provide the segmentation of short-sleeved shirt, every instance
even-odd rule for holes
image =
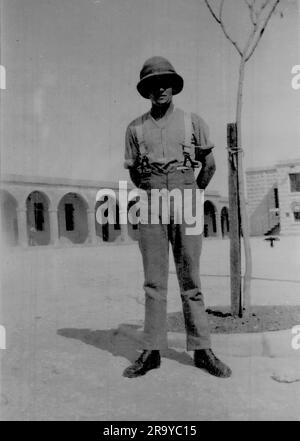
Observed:
[[[183,153],[186,142],[184,111],[178,108],[171,108],[171,111],[165,120],[156,121],[152,116],[150,111],[144,114],[133,121],[127,126],[125,145],[125,156],[124,167],[130,169],[138,166],[141,155],[139,141],[139,137],[137,133],[137,126],[141,126],[145,152],[150,166],[160,169],[165,172],[173,168],[183,164],[185,158]],[[209,139],[209,132],[208,127],[202,118],[191,112],[192,132],[192,139],[190,140],[191,152],[191,158],[197,161],[201,161],[205,153],[211,150],[214,146]]]

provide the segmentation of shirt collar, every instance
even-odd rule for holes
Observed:
[[[159,120],[154,119],[151,113],[151,111],[150,109],[149,115],[150,119],[154,122],[154,124],[161,128],[166,126],[169,122],[173,116],[175,109],[174,105],[172,102],[169,108],[163,118]]]

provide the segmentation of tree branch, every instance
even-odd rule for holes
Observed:
[[[269,12],[263,24],[261,29],[258,33],[258,36],[249,54],[246,56],[245,61],[246,62],[250,59],[254,52],[262,36],[271,17],[275,11],[275,10],[280,2],[280,0],[276,0]],[[265,8],[266,4],[269,3],[269,0],[267,0],[262,7],[263,8]]]
[[[263,11],[270,1],[271,0],[265,0],[265,1],[261,7],[261,11]]]
[[[253,25],[255,26],[257,23],[256,19],[254,17],[254,2],[250,3],[249,0],[244,0],[244,1],[246,4],[249,10],[249,13],[250,19]]]
[[[221,24],[220,19],[217,17],[208,1],[209,0],[204,0],[210,12],[216,21],[220,24]]]
[[[208,8],[210,12],[213,17],[221,27],[222,30],[225,36],[232,44],[234,46],[241,57],[243,56],[243,54],[241,50],[236,41],[233,40],[228,33],[221,18],[224,0],[221,1],[220,8],[220,15],[218,18],[217,16],[210,5],[208,0],[204,0],[206,5]]]

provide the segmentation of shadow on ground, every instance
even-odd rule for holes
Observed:
[[[57,330],[57,334],[63,337],[75,339],[79,340],[87,344],[94,346],[99,349],[110,352],[113,356],[120,356],[125,358],[131,363],[137,359],[142,348],[141,339],[141,333],[137,330],[141,326],[124,324],[117,329],[101,330],[82,329],[70,328],[64,328]],[[185,365],[193,365],[193,359],[185,352],[180,352],[170,348],[161,351],[161,356],[178,362]]]

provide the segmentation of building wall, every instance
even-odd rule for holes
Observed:
[[[1,212],[1,230],[5,239],[5,243],[12,246],[18,244],[18,236],[17,213],[17,202],[15,198],[9,193],[5,191],[2,191]]]
[[[275,209],[275,196],[274,189],[277,188],[277,173],[276,168],[267,168],[265,169],[251,169],[246,172],[247,198],[248,204],[248,209],[250,228],[250,234],[256,236],[265,234],[279,222],[279,218],[273,210]]]
[[[291,191],[289,173],[300,173],[300,160],[283,161],[272,167],[247,169],[246,174],[248,209],[250,224],[250,235],[263,235],[267,233],[276,225],[280,222],[280,234],[287,235],[300,234],[300,221],[295,219],[294,212],[296,206],[300,208],[300,191],[295,192]],[[278,190],[278,195],[279,209],[277,214],[275,210],[276,209],[274,188]]]
[[[300,192],[292,192],[291,189],[289,175],[291,173],[300,173],[300,161],[298,164],[294,162],[295,163],[278,164],[277,170],[278,178],[278,188],[280,204],[281,234],[285,235],[289,235],[300,234],[300,221],[296,221],[294,217],[293,207],[296,202],[300,205]]]

